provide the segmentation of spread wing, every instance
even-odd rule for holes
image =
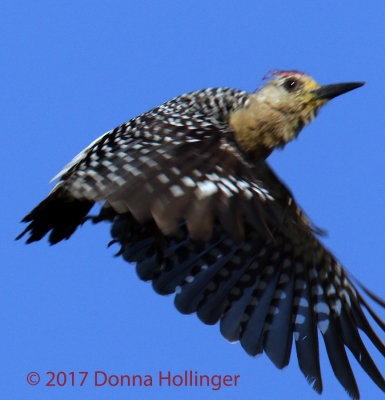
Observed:
[[[140,279],[152,281],[154,289],[161,294],[176,293],[175,306],[183,313],[196,313],[202,321],[208,324],[220,323],[221,334],[230,341],[238,341],[249,354],[254,355],[265,352],[279,369],[289,363],[293,338],[300,368],[315,390],[323,391],[319,364],[318,335],[323,337],[333,372],[352,398],[359,398],[359,393],[346,352],[347,347],[373,381],[385,392],[385,382],[365,347],[360,336],[363,331],[385,357],[385,347],[372,328],[363,311],[365,307],[383,331],[385,325],[374,313],[352,283],[342,266],[315,236],[313,226],[298,206],[290,192],[264,162],[251,165],[226,133],[203,131],[188,135],[183,141],[132,137],[128,138],[116,148],[109,137],[100,140],[66,171],[49,196],[23,220],[29,223],[25,232],[31,232],[28,241],[38,240],[50,231],[51,244],[70,236],[95,202],[103,202],[101,213],[93,221],[112,220],[112,236],[121,246],[120,252],[127,261],[136,263]]]
[[[335,375],[352,398],[359,398],[359,391],[345,349],[350,350],[362,367],[381,389],[385,391],[385,382],[365,347],[359,333],[364,332],[385,357],[385,347],[370,325],[362,309],[366,307],[384,330],[384,325],[372,311],[352,283],[342,266],[314,235],[314,227],[295,201],[292,195],[265,163],[250,166],[235,147],[227,142],[224,147],[219,140],[204,145],[217,147],[208,153],[217,155],[192,164],[204,154],[204,148],[190,152],[187,145],[175,153],[181,173],[174,175],[169,184],[182,190],[165,192],[160,197],[162,218],[155,215],[152,221],[138,225],[134,212],[115,217],[112,229],[113,238],[122,245],[120,252],[127,261],[137,263],[137,271],[142,280],[151,280],[156,291],[161,294],[176,293],[175,306],[183,313],[196,313],[205,324],[220,323],[221,334],[230,341],[238,341],[249,354],[254,355],[265,352],[279,369],[289,363],[293,337],[300,368],[315,390],[322,392],[322,383],[319,363],[318,334],[322,336]],[[170,225],[171,237],[163,234]]]

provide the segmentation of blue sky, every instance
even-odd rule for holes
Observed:
[[[8,399],[175,399],[293,398],[319,399],[300,373],[294,353],[288,368],[278,371],[266,356],[256,359],[247,356],[238,344],[231,345],[222,338],[217,327],[204,326],[196,316],[181,316],[173,306],[173,298],[156,295],[150,285],[137,279],[134,267],[112,256],[115,249],[105,247],[110,239],[108,224],[82,226],[68,242],[50,247],[46,240],[29,246],[13,240],[23,227],[18,221],[50,191],[49,180],[76,154],[98,136],[123,122],[179,94],[204,87],[227,86],[253,91],[269,69],[298,69],[309,73],[321,83],[362,80],[367,82],[366,86],[332,101],[320,114],[316,121],[304,130],[297,141],[271,157],[271,164],[293,191],[297,199],[317,225],[328,230],[329,236],[324,241],[346,267],[375,292],[385,297],[384,196],[385,145],[384,78],[385,56],[385,3],[373,2],[365,5],[360,1],[182,1],[3,1],[0,7],[2,61],[0,65],[1,87],[0,95],[2,132],[0,149],[2,202],[0,239],[1,269],[0,291],[1,301],[0,379],[3,396]],[[77,375],[76,386],[48,387],[46,371],[90,371],[101,370],[111,374],[153,374],[170,370],[177,374],[189,369],[204,374],[240,374],[239,385],[215,391],[206,388],[124,387],[94,387],[91,378],[80,388]],[[325,399],[348,398],[331,371],[322,343],[321,357]],[[376,399],[384,396],[352,358],[352,365],[364,399]],[[28,386],[26,376],[29,371],[38,371],[43,379],[38,386]],[[385,373],[385,360],[374,351],[379,368]]]

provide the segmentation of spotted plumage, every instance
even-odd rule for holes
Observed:
[[[294,339],[300,369],[316,391],[322,391],[317,335],[322,335],[334,373],[351,397],[358,398],[359,392],[344,348],[349,348],[362,367],[379,387],[385,391],[385,382],[369,355],[359,335],[359,330],[365,333],[385,357],[385,347],[371,327],[363,311],[367,309],[383,331],[385,325],[373,312],[338,261],[322,244],[316,236],[323,232],[315,227],[298,205],[291,193],[270,168],[265,159],[275,148],[283,146],[298,135],[301,129],[315,117],[319,108],[331,98],[362,85],[355,83],[320,86],[311,78],[297,71],[274,71],[266,85],[254,93],[224,88],[196,91],[173,99],[133,119],[100,137],[71,161],[54,179],[60,178],[48,197],[23,219],[30,224],[22,234],[29,233],[28,243],[40,239],[48,233],[51,244],[69,238],[78,226],[89,218],[94,222],[111,221],[112,243],[120,245],[118,254],[131,263],[135,263],[140,278],[152,282],[154,289],[162,295],[175,293],[175,306],[183,313],[195,313],[206,324],[220,323],[221,334],[230,341],[239,341],[247,353],[254,355],[265,352],[279,369],[288,364]],[[96,201],[103,205],[98,216],[86,217]],[[371,298],[381,304],[379,299],[364,289]]]

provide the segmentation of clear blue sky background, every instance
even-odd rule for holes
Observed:
[[[384,171],[385,127],[384,95],[385,91],[385,6],[384,2],[340,1],[169,1],[2,1],[0,6],[1,54],[0,72],[1,132],[1,225],[0,234],[1,274],[0,385],[3,399],[219,399],[252,398],[319,399],[300,373],[294,353],[288,368],[278,371],[266,356],[256,359],[247,356],[238,344],[230,345],[221,337],[217,326],[205,326],[194,316],[182,316],[174,309],[172,297],[161,297],[137,278],[134,267],[112,256],[115,249],[107,249],[110,226],[86,224],[67,242],[51,247],[46,240],[29,246],[13,240],[23,227],[18,221],[47,195],[51,187],[48,182],[71,158],[102,133],[150,108],[184,92],[214,86],[228,86],[252,91],[260,85],[262,76],[272,68],[304,70],[322,83],[365,80],[366,86],[335,100],[321,111],[317,120],[303,131],[299,140],[271,157],[271,164],[294,192],[299,202],[317,224],[329,231],[329,237],[325,241],[344,265],[374,291],[385,297]],[[239,386],[215,391],[203,388],[147,388],[93,387],[90,377],[83,387],[46,387],[46,371],[102,371],[112,374],[157,374],[159,370],[180,373],[187,369],[209,374],[241,374]],[[321,357],[325,399],[348,398],[332,373],[322,342]],[[378,399],[384,396],[352,359],[363,399]],[[26,383],[26,376],[29,371],[41,372],[43,382],[33,388]],[[385,373],[385,359],[374,353],[380,369]]]

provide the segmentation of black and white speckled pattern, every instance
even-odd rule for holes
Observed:
[[[226,88],[216,88],[192,92],[175,98],[125,123],[101,136],[71,161],[54,179],[62,176],[66,179],[60,181],[57,186],[63,186],[68,187],[72,195],[80,198],[84,196],[93,200],[106,197],[110,193],[125,183],[129,175],[137,176],[144,173],[145,168],[149,168],[150,172],[158,168],[158,164],[173,157],[167,150],[182,144],[195,142],[213,134],[224,135],[229,132],[228,118],[231,112],[247,104],[249,95],[245,92]]]
[[[176,293],[175,306],[183,313],[196,313],[203,322],[210,324],[220,322],[221,334],[230,341],[239,341],[248,354],[255,355],[265,352],[279,369],[288,364],[294,339],[299,365],[306,378],[318,392],[322,391],[318,346],[318,332],[322,335],[334,373],[352,398],[358,398],[359,393],[344,346],[349,348],[360,364],[381,389],[385,391],[385,382],[370,357],[358,333],[361,329],[385,357],[385,347],[375,334],[361,308],[365,307],[384,331],[385,325],[373,312],[351,282],[344,269],[315,236],[319,232],[296,203],[292,195],[263,159],[251,161],[238,146],[229,124],[230,113],[248,104],[249,93],[231,89],[207,89],[180,96],[133,119],[102,136],[72,160],[56,178],[61,178],[48,197],[23,219],[30,223],[23,233],[30,232],[28,242],[39,240],[48,232],[51,244],[69,238],[88,213],[94,202],[101,202],[104,208],[94,222],[112,220],[112,237],[121,247],[119,252],[127,261],[136,263],[139,278],[152,281],[154,289],[161,294]]]

